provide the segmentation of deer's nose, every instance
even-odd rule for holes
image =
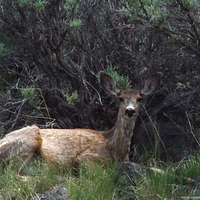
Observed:
[[[125,110],[125,115],[128,117],[133,117],[136,112],[135,109],[131,108],[129,108]]]

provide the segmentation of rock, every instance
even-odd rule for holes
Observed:
[[[40,194],[32,199],[36,200],[66,200],[67,198],[68,191],[66,187],[64,185],[60,184],[58,185],[56,185],[51,189],[42,194]]]

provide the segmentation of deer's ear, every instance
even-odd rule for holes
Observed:
[[[115,81],[109,76],[106,74],[102,72],[100,72],[100,82],[101,86],[104,90],[105,91],[108,93],[116,96],[120,94],[120,90],[117,85]]]
[[[141,90],[141,94],[146,96],[152,94],[157,90],[159,89],[161,82],[162,74],[163,73],[159,72],[158,73],[148,78],[145,82],[144,88]]]

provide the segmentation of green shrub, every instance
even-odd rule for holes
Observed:
[[[130,81],[128,77],[127,76],[119,75],[117,71],[116,71],[114,67],[110,66],[106,69],[106,73],[114,79],[112,80],[115,80],[118,86],[124,89],[130,88]]]
[[[31,88],[27,87],[28,88],[21,88],[20,91],[23,98],[28,100],[28,104],[33,107],[37,106],[39,104],[39,100],[35,94],[35,88]]]
[[[70,104],[74,103],[74,100],[75,102],[78,98],[78,94],[76,89],[74,92],[72,92],[71,96],[70,94],[66,94],[66,99],[68,104]]]
[[[75,19],[70,22],[70,27],[72,27],[78,29],[84,24],[82,23],[81,19]]]

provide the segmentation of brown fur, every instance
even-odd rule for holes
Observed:
[[[83,163],[89,160],[105,162],[107,160],[127,161],[130,148],[130,143],[136,119],[139,113],[139,110],[141,103],[137,100],[144,95],[148,95],[158,88],[160,84],[161,74],[159,73],[149,78],[145,83],[144,89],[140,91],[132,89],[126,90],[120,90],[112,79],[105,74],[101,73],[100,77],[102,86],[104,90],[114,95],[118,98],[122,98],[120,105],[117,121],[115,126],[111,129],[107,131],[98,131],[87,129],[41,129],[36,126],[29,126],[12,132],[6,135],[0,142],[0,160],[5,162],[17,156],[25,162],[38,150],[48,163],[55,165],[60,165],[64,167],[72,167]]]

